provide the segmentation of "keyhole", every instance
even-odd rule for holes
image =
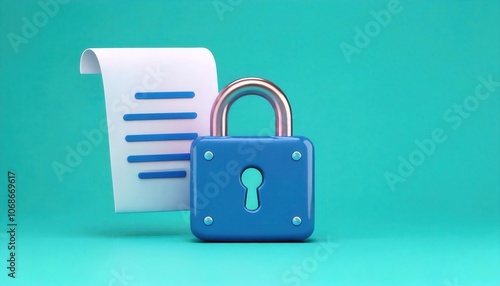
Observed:
[[[258,194],[258,189],[261,185],[263,181],[263,177],[261,172],[257,168],[249,167],[244,170],[241,175],[241,181],[244,187],[246,188],[245,193],[245,208],[248,210],[253,211],[259,208],[260,204]]]

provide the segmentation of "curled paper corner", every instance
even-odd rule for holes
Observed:
[[[97,56],[93,48],[87,48],[82,54],[80,60],[80,73],[83,74],[97,74],[101,73],[101,70]]]

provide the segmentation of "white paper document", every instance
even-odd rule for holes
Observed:
[[[109,129],[109,144],[115,208],[115,212],[135,212],[181,210],[189,209],[189,175],[190,144],[197,136],[209,134],[209,120],[212,104],[218,93],[216,69],[215,61],[210,51],[204,48],[97,48],[84,50],[81,58],[80,69],[82,74],[102,73],[107,118]]]

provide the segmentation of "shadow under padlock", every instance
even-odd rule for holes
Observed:
[[[301,136],[292,136],[291,108],[285,95],[279,88],[270,82],[259,78],[245,78],[233,82],[220,92],[213,105],[211,115],[211,136],[203,136],[193,141],[191,148],[191,213],[190,218],[192,231],[195,236],[205,241],[300,241],[308,238],[314,230],[314,150],[311,140]],[[257,95],[266,99],[273,107],[276,117],[276,136],[227,136],[227,115],[230,107],[237,99],[247,95]]]

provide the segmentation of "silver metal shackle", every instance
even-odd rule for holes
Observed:
[[[278,87],[271,82],[260,78],[243,78],[235,81],[226,86],[219,94],[215,100],[214,104],[211,111],[211,127],[210,132],[211,136],[227,136],[227,117],[230,106],[238,99],[247,95],[257,95],[266,99],[273,107],[275,114],[275,124],[276,136],[292,136],[292,118],[290,105],[286,96]]]

